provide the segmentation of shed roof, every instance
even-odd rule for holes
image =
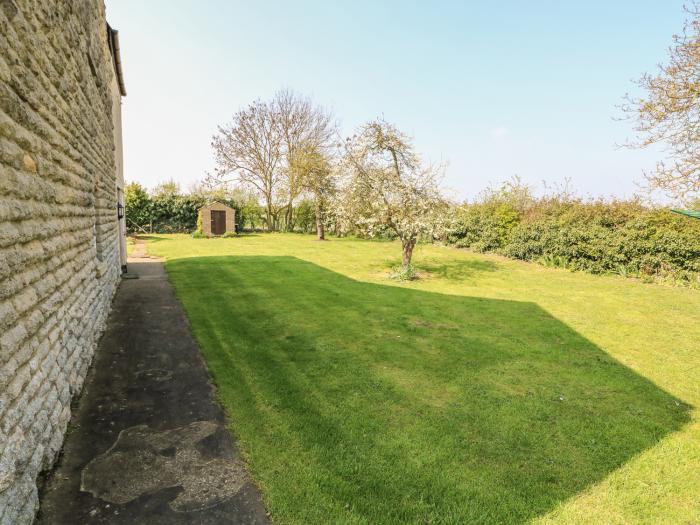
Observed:
[[[214,205],[218,205],[223,206],[229,209],[233,210],[235,209],[226,204],[219,201],[211,201],[206,203],[199,209],[202,209],[210,207]]]
[[[692,218],[699,219],[700,219],[700,211],[689,210],[675,209],[670,210],[675,213],[687,216]]]

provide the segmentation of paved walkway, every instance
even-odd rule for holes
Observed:
[[[46,479],[41,494],[41,507],[37,522],[50,525],[69,524],[269,524],[257,489],[250,481],[230,435],[226,429],[223,412],[216,403],[209,376],[188,326],[183,310],[166,278],[162,262],[147,257],[138,245],[127,268],[139,278],[123,280],[116,295],[106,331],[101,340],[83,391],[73,408],[73,416],[62,454],[56,468]]]

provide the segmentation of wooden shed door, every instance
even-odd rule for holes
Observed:
[[[218,210],[211,210],[211,231],[213,235],[223,235],[226,231],[226,211]]]

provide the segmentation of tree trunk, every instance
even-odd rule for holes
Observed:
[[[317,240],[325,240],[324,223],[323,224],[322,208],[320,200],[317,196],[315,210],[316,222]]]
[[[265,200],[265,225],[269,234],[273,227],[273,222],[272,195],[269,191],[264,194]]]
[[[402,262],[402,266],[405,268],[411,264],[412,254],[416,243],[416,239],[410,239],[406,240],[402,240],[403,255]]]
[[[317,239],[322,241],[325,240],[325,236],[324,225],[322,221],[317,221]]]
[[[285,231],[289,232],[293,231],[293,205],[291,200],[286,207],[285,214]]]

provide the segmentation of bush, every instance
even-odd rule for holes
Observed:
[[[150,218],[150,197],[144,188],[139,183],[130,183],[125,186],[124,191],[124,202],[127,231],[132,232],[138,232],[138,226],[148,225]]]
[[[221,236],[224,238],[232,238],[237,237],[237,233],[233,231],[227,231]]]
[[[408,281],[417,279],[418,275],[415,267],[409,264],[410,265],[404,266],[402,265],[394,267],[391,274],[390,273],[390,278],[401,281]]]
[[[514,199],[507,188],[487,194],[480,202],[459,207],[449,239],[456,246],[499,253],[513,258],[593,273],[609,273],[693,285],[700,285],[700,221],[695,221],[672,213],[666,209],[647,207],[636,200],[587,202],[567,196],[523,199],[523,192],[518,193],[519,199]]]
[[[304,233],[310,233],[314,231],[316,226],[315,207],[313,201],[307,199],[303,199],[294,207],[294,221],[295,229]]]
[[[519,223],[520,219],[518,212],[508,204],[481,203],[473,206],[463,207],[457,215],[458,226],[451,236],[454,243],[461,247],[468,247],[480,252],[495,251],[501,248],[509,242],[513,228]]]
[[[190,233],[196,231],[201,231],[201,222],[199,222],[199,209],[213,199],[201,194],[182,195],[172,192],[160,192],[150,196],[139,183],[130,183],[125,188],[125,213],[127,221],[127,231],[132,232],[143,231],[157,233]],[[231,207],[236,211],[237,225],[241,226],[246,218],[241,210],[243,206],[233,199],[217,197],[217,200]],[[245,206],[246,213],[251,214],[252,204],[247,202]]]
[[[151,221],[154,232],[159,233],[174,233],[191,232],[195,230],[200,208],[206,204],[205,200],[200,198],[188,195],[164,195],[151,198]]]

